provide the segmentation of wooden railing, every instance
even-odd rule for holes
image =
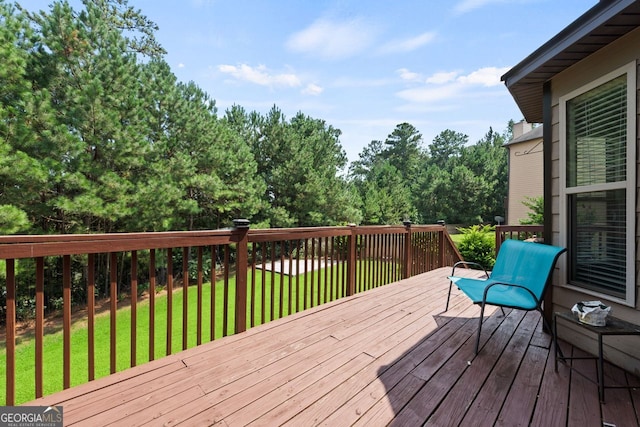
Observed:
[[[8,406],[23,402],[142,363],[312,307],[456,262],[461,258],[444,227],[439,225],[418,225],[367,227],[354,226],[284,229],[250,230],[248,222],[238,220],[234,229],[209,231],[84,235],[29,236],[0,236],[0,263],[5,263],[4,286],[6,299],[4,319],[5,372],[0,378],[5,380],[5,401]],[[26,293],[35,300],[35,318],[32,323],[16,322],[17,297]],[[51,350],[45,340],[53,334],[63,343],[60,350]],[[45,358],[62,368],[61,376],[48,374]],[[86,326],[80,345],[74,334],[76,322]],[[29,340],[35,343],[32,357],[19,350]],[[51,305],[60,305],[57,320],[51,321]]]
[[[527,240],[528,239],[544,239],[544,225],[519,225],[515,226],[507,225],[500,225],[496,227],[496,254],[497,254],[503,241],[507,239]]]

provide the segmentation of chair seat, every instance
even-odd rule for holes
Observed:
[[[527,310],[534,310],[537,306],[537,302],[529,292],[519,287],[500,285],[495,285],[489,290],[485,303],[491,305],[516,308]],[[499,282],[491,279],[486,280],[451,276],[448,278],[475,304],[480,304],[483,302],[484,290],[488,286]]]

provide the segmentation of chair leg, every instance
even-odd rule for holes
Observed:
[[[539,308],[537,310],[540,314],[542,319],[544,328],[546,328],[547,331],[553,335],[553,330],[545,318],[543,311]]]
[[[452,289],[453,282],[451,281],[450,280],[449,290],[446,305],[445,311],[448,311],[449,304],[451,291]]]
[[[481,311],[479,321],[477,336],[475,348],[475,355],[477,355],[479,350],[479,344],[481,333],[482,325],[483,321],[483,317],[485,306],[484,301],[481,306]]]

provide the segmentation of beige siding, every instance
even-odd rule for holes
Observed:
[[[553,159],[552,168],[553,180],[552,184],[553,198],[552,206],[553,212],[553,238],[555,243],[559,242],[560,228],[565,226],[559,214],[559,171],[561,166],[559,162],[560,141],[559,130],[559,98],[579,88],[600,77],[633,61],[637,63],[640,58],[640,28],[604,48],[555,77],[551,83],[552,91],[552,153]],[[606,339],[605,348],[606,359],[636,374],[640,374],[640,343],[637,337],[614,337]],[[593,295],[586,294],[566,285],[566,277],[558,273],[555,277],[553,291],[554,310],[568,310],[578,301],[595,299]],[[612,306],[613,315],[640,325],[640,307],[638,301],[640,279],[637,272],[640,265],[640,251],[636,249],[636,300],[634,308],[601,299]],[[563,326],[559,330],[559,336],[591,352],[596,352],[596,341],[580,329]],[[636,247],[638,246],[638,218],[640,211],[640,203],[636,199]],[[562,256],[560,263],[567,263],[567,256]],[[636,177],[640,175],[637,168]],[[639,120],[635,120],[637,128]],[[637,186],[640,188],[640,179]]]
[[[509,146],[509,180],[508,203],[508,212],[507,223],[510,225],[519,225],[521,219],[527,219],[530,211],[522,202],[528,197],[539,197],[543,196],[543,149],[542,138],[531,140],[513,144]]]

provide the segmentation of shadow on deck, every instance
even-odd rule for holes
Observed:
[[[584,377],[595,378],[595,361],[573,361],[585,376],[577,375],[562,364],[556,374],[549,336],[542,332],[540,315],[511,310],[504,316],[496,310],[484,322],[480,354],[475,358],[473,349],[479,309],[463,296],[455,293],[449,311],[443,312],[450,268],[443,268],[302,312],[117,374],[28,403],[27,405],[63,405],[65,425],[210,425],[233,426],[251,425],[332,426],[368,425],[467,425],[602,426],[605,422],[619,427],[638,425],[640,416],[640,390],[608,390],[606,404],[599,404],[597,386]],[[607,363],[607,381],[622,384],[638,380]],[[580,351],[563,343],[566,356]]]

